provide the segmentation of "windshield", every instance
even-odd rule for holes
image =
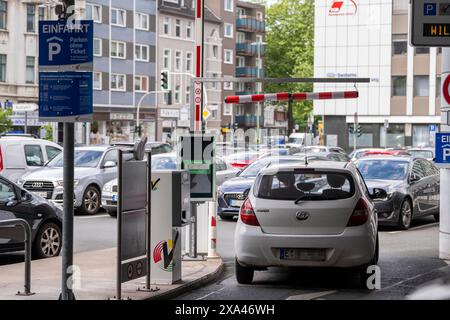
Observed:
[[[87,150],[75,150],[74,161],[75,167],[86,167],[86,168],[90,167],[92,168],[97,166],[103,154],[103,151]],[[47,167],[63,167],[64,162],[63,161],[63,154],[61,153],[48,163]]]
[[[428,150],[410,150],[407,152],[413,156],[413,157],[417,157],[430,159],[434,157],[433,154],[433,152]]]
[[[362,160],[357,163],[357,166],[365,180],[371,179],[378,180],[405,180],[408,170],[409,162],[405,161],[401,161],[384,159],[375,159],[373,160]]]
[[[298,202],[302,201],[325,200],[334,200],[350,198],[354,195],[355,191],[353,179],[349,174],[334,172],[316,172],[281,172],[271,175],[264,175],[259,177],[255,184],[255,196],[259,198],[278,200],[290,200]]]
[[[288,162],[301,161],[301,159],[280,159],[276,158],[274,159],[262,159],[251,164],[244,169],[239,175],[241,177],[256,177],[260,170],[267,166],[270,163],[275,165],[276,164],[284,163]]]
[[[302,144],[303,140],[303,138],[295,138],[293,137],[288,139],[288,143],[298,144]]]
[[[176,158],[172,157],[159,157],[161,158],[152,159],[152,170],[175,170],[177,169]]]

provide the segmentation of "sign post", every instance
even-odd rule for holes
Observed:
[[[74,300],[73,285],[73,267],[74,187],[74,121],[89,121],[92,116],[92,77],[93,55],[93,21],[83,20],[79,21],[75,20],[75,0],[64,0],[61,8],[60,21],[39,21],[39,117],[41,121],[53,121],[64,122],[63,153],[63,185],[64,189],[63,200],[62,280],[60,300]]]

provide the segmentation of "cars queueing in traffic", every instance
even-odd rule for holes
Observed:
[[[368,192],[363,179],[352,162],[320,161],[307,164],[297,162],[266,166],[258,174],[239,210],[239,217],[235,231],[235,250],[236,254],[235,275],[238,283],[248,284],[252,282],[255,270],[263,270],[269,267],[279,266],[290,267],[330,267],[351,268],[357,270],[360,276],[361,287],[366,287],[368,265],[377,265],[379,250],[377,216],[373,199],[384,198],[387,193],[383,190],[375,189],[372,194]]]

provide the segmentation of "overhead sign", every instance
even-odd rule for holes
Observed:
[[[61,21],[39,21],[39,66],[41,71],[55,70],[66,71],[73,70],[88,71],[92,71],[93,65],[93,32],[94,24],[92,20],[77,20],[72,23]]]
[[[450,1],[413,0],[411,4],[411,43],[413,46],[434,47],[445,47],[450,46]]]
[[[91,72],[39,72],[39,117],[40,121],[74,122],[75,121],[86,122],[92,120],[93,106],[93,80]]]
[[[440,164],[446,164],[450,165],[450,132],[448,133],[436,133],[435,138],[435,163]]]

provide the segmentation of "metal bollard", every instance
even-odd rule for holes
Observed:
[[[217,218],[216,214],[217,210],[216,211],[217,206],[216,202],[212,201],[208,203],[208,210],[209,232],[209,237],[208,254],[207,258],[215,258],[219,257],[216,250],[217,242],[217,228],[216,224]]]

